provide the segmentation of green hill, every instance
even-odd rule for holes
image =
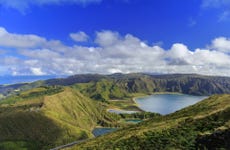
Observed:
[[[74,78],[76,79],[72,81],[77,81],[77,83],[74,82],[70,83],[69,78],[63,79],[61,83],[75,84],[75,88],[77,88],[84,94],[92,98],[93,99],[105,101],[109,99],[120,99],[129,98],[136,94],[152,94],[156,92],[174,92],[195,95],[204,95],[221,94],[230,93],[230,77],[225,77],[205,76],[193,74],[183,74],[161,75],[135,74],[111,74],[113,75],[96,76],[94,80],[93,75],[76,75],[70,78]],[[56,83],[52,80],[52,83]],[[60,83],[60,82],[55,82]]]
[[[17,149],[46,149],[78,140],[93,137],[92,131],[94,127],[98,125],[107,126],[116,126],[116,115],[110,114],[106,112],[104,104],[89,99],[81,94],[77,91],[67,87],[64,88],[60,87],[40,87],[31,90],[23,92],[17,95],[9,97],[0,102],[0,149],[8,149],[12,150]]]
[[[7,96],[0,101],[0,149],[12,150],[17,149],[47,149],[82,139],[87,139],[93,137],[92,130],[97,126],[113,127],[118,126],[126,126],[119,119],[128,117],[134,117],[111,114],[107,112],[105,108],[118,108],[128,110],[138,110],[131,98],[140,95],[152,94],[158,92],[177,92],[186,94],[201,95],[206,95],[230,93],[230,77],[224,77],[204,76],[192,74],[183,75],[179,74],[169,75],[127,74],[97,75],[87,74],[85,75],[77,75],[62,79],[55,79],[21,84],[0,86],[0,98]],[[190,149],[207,148],[215,142],[217,148],[229,148],[229,144],[230,116],[230,95],[215,95],[197,104],[181,110],[175,113],[165,116],[151,115],[149,120],[130,127],[126,127],[115,132],[89,141],[77,146],[72,149],[148,149],[152,148],[157,149]],[[99,101],[94,101],[90,99],[101,100]]]
[[[72,76],[65,78],[56,79],[52,79],[30,83],[0,86],[0,94],[3,94],[0,98],[6,96],[14,94],[26,90],[44,85],[55,85],[68,86],[76,84],[84,85],[83,87],[88,87],[84,89],[81,87],[81,91],[88,96],[94,99],[99,99],[103,101],[108,99],[112,99],[128,97],[132,94],[140,93],[149,94],[156,92],[177,92],[186,94],[199,95],[226,94],[225,93],[230,94],[230,77],[207,76],[194,74],[177,74],[159,75],[155,75],[139,73],[133,73],[131,74],[114,74],[110,75],[88,74],[81,74]]]
[[[129,99],[140,94],[151,94],[159,92],[170,92],[187,94],[194,95],[204,95],[221,94],[230,93],[230,78],[226,77],[218,77],[195,75],[154,75],[154,76],[142,74],[116,74],[107,76],[101,79],[97,79],[96,81],[92,81],[85,83],[78,83],[72,86],[80,91],[85,95],[93,99],[97,100],[106,101],[110,99]]]
[[[140,123],[135,126],[125,128],[114,132],[91,140],[81,144],[80,144],[68,149],[74,150],[81,149],[96,149],[100,150],[104,149],[129,150],[144,150],[157,149],[155,150],[164,149],[216,149],[220,148],[225,149],[230,149],[230,137],[229,133],[230,127],[230,95],[214,95],[209,98],[198,103],[169,115],[163,116],[157,116],[147,121]]]

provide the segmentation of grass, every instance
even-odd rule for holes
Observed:
[[[152,146],[158,149],[194,149],[198,147],[207,147],[207,140],[215,136],[215,132],[220,131],[224,133],[228,131],[230,127],[229,119],[230,95],[215,95],[197,104],[181,110],[172,114],[164,116],[147,114],[118,115],[106,112],[106,108],[118,108],[128,110],[137,110],[137,107],[132,98],[160,92],[180,92],[188,94],[204,95],[205,94],[219,93],[229,88],[223,87],[218,88],[212,84],[207,84],[211,81],[206,81],[201,84],[198,80],[187,78],[184,80],[176,80],[169,78],[167,80],[159,79],[153,79],[148,76],[139,76],[134,75],[133,77],[128,77],[93,80],[88,83],[81,83],[70,86],[72,87],[48,86],[44,86],[21,92],[6,98],[0,102],[0,149],[13,149],[17,147],[23,149],[47,149],[74,141],[93,137],[91,132],[96,126],[109,127],[115,127],[126,126],[123,128],[113,133],[90,140],[86,143],[79,144],[71,149],[147,149]],[[127,126],[123,124],[125,119],[130,119],[139,118],[147,120],[135,125]],[[180,86],[185,82],[184,88]],[[44,83],[39,83],[34,85],[35,86]],[[116,99],[121,101],[111,101]],[[205,88],[199,85],[205,85]],[[91,98],[97,101],[93,101],[89,98]]]
[[[197,149],[199,148],[204,149],[208,147],[208,141],[213,140],[219,142],[212,136],[216,135],[214,133],[222,129],[223,133],[220,136],[224,135],[225,131],[229,131],[230,111],[230,95],[214,95],[207,99],[189,107],[183,109],[172,114],[164,116],[157,116],[152,119],[147,120],[135,125],[121,129],[113,133],[108,134],[75,146],[69,149],[73,150],[84,149],[140,149],[148,149],[151,147],[155,149]],[[211,148],[221,148],[228,149],[226,145],[219,145]],[[228,137],[221,141],[226,143],[230,143],[229,137]]]
[[[120,88],[115,84],[113,80],[101,79],[103,80],[101,80],[97,82],[82,83],[76,84],[72,86],[73,88],[78,90],[85,95],[93,99],[102,101],[104,102],[109,100],[110,99],[120,99],[127,98],[128,94],[127,96],[128,93]]]
[[[0,149],[3,150],[38,150],[36,149],[41,148],[41,144],[40,146],[39,144],[35,142],[19,141],[3,141],[5,142],[0,142]]]
[[[5,147],[4,149],[11,148],[9,145],[16,146],[24,148],[31,149],[30,143],[37,142],[37,149],[47,149],[74,141],[93,137],[92,130],[98,125],[107,127],[114,126],[119,126],[118,123],[119,116],[112,114],[106,112],[105,106],[103,103],[91,100],[75,90],[67,87],[42,87],[23,92],[18,95],[9,97],[1,102],[0,107],[0,146]]]
[[[58,93],[64,90],[63,88],[58,86],[56,87],[42,86],[44,87],[40,87],[36,88],[26,91],[24,91],[15,95],[8,97],[3,100],[0,101],[0,105],[5,104],[6,106],[11,105],[12,105],[19,102],[20,101],[28,101],[26,100],[32,101],[32,99],[37,99],[47,95],[50,95]]]
[[[124,110],[139,111],[141,110],[137,107],[136,103],[135,103],[130,99],[126,99],[128,100],[120,100],[116,101],[112,100],[108,101],[109,102],[109,106],[112,110],[112,108],[116,108]]]

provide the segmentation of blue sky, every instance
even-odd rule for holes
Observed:
[[[230,76],[230,29],[230,2],[226,0],[116,0],[8,0],[0,0],[0,74],[5,75],[70,75],[80,73],[110,73],[121,72],[125,73],[136,72],[171,73],[197,73],[211,75],[217,75]]]

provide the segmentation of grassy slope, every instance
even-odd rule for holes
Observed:
[[[97,100],[106,101],[110,99],[122,99],[126,97],[128,97],[128,93],[123,89],[120,88],[116,85],[114,80],[104,79],[103,79],[96,82],[84,83],[76,84],[73,86],[74,88],[79,90],[85,95],[92,98],[93,99]]]
[[[230,127],[230,95],[215,95],[201,102],[187,108],[181,110],[170,115],[157,117],[148,121],[143,122],[135,126],[126,128],[107,135],[102,136],[68,149],[71,149],[136,149],[192,149],[208,147],[208,140],[210,143],[210,137],[215,144],[217,138],[211,138],[218,133],[221,135],[222,132],[225,136],[227,135],[223,133],[230,133],[225,131],[229,131]],[[222,139],[222,144],[216,145],[216,147],[228,149],[230,148],[228,143],[230,143],[229,138],[230,137],[223,139],[220,135],[219,139]]]
[[[126,98],[127,99],[133,96],[133,94],[152,94],[156,92],[172,92],[188,94],[197,95],[210,95],[217,94],[230,93],[230,78],[226,77],[218,77],[195,75],[156,75],[150,76],[152,75],[138,74],[117,74],[113,75],[103,76],[94,80],[93,79],[83,75],[76,76],[77,80],[79,77],[79,80],[73,87],[80,90],[83,94],[96,100],[106,101],[110,99],[122,99]],[[80,80],[80,79],[84,77],[92,80],[86,80],[90,82],[84,82]],[[63,79],[63,83],[66,80],[69,78]]]
[[[114,125],[116,120],[113,116],[105,112],[104,106],[101,103],[90,100],[78,92],[70,88],[45,88],[41,87],[24,92],[17,96],[10,97],[5,100],[1,101],[0,108],[0,149],[13,149],[9,146],[20,148],[17,146],[25,147],[29,149],[45,149],[71,142],[76,140],[88,138],[93,136],[91,131],[96,125],[100,124],[108,126],[109,125]]]
[[[104,101],[110,99],[115,99],[120,98],[129,97],[129,94],[134,94],[138,93],[151,94],[155,92],[177,92],[186,94],[199,95],[208,95],[217,94],[230,93],[230,77],[225,77],[205,76],[193,74],[180,74],[158,75],[150,75],[138,73],[133,73],[131,74],[115,74],[109,75],[87,74],[82,74],[71,76],[67,78],[59,79],[53,79],[28,83],[9,85],[0,85],[0,98],[16,94],[22,91],[30,89],[44,85],[59,85],[64,86],[73,85],[79,83],[79,84],[86,83],[88,87],[84,89],[81,87],[83,94],[88,94],[91,98]]]

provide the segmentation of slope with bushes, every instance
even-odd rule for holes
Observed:
[[[130,95],[138,93],[151,94],[155,92],[177,92],[186,94],[199,95],[206,95],[219,94],[230,93],[230,77],[207,76],[194,74],[177,74],[159,75],[155,75],[139,73],[133,73],[131,74],[114,74],[110,75],[88,74],[82,74],[71,76],[66,78],[54,79],[47,80],[21,84],[0,86],[0,94],[2,94],[1,98],[2,97],[14,94],[20,91],[26,90],[43,85],[58,85],[67,86],[76,84],[83,85],[88,88],[82,89],[83,93],[95,99],[98,99],[104,101],[110,99],[122,98],[126,97],[130,97]]]
[[[215,95],[196,104],[176,112],[172,114],[164,116],[157,116],[147,121],[142,122],[135,126],[125,128],[117,131],[91,140],[68,149],[74,150],[81,149],[125,149],[129,150],[134,149],[138,150],[161,149],[206,149],[211,147],[213,149],[223,148],[224,149],[229,149],[230,137],[229,131],[230,129],[230,95]]]
[[[129,99],[135,96],[141,95],[146,94],[144,95],[151,94],[161,92],[170,92],[187,94],[194,95],[206,95],[219,94],[230,93],[230,78],[226,77],[218,77],[195,75],[164,75],[157,75],[135,74],[115,74],[113,75],[109,75],[103,78],[96,81],[91,81],[87,83],[78,83],[72,86],[81,91],[85,95],[90,97],[96,100],[106,101],[110,99]]]
[[[117,126],[117,116],[106,112],[104,104],[89,99],[81,94],[77,91],[67,87],[59,87],[55,86],[53,87],[41,87],[30,90],[8,98],[1,101],[0,106],[0,149],[12,149],[12,147],[31,149],[46,149],[78,140],[93,137],[92,131],[96,125],[109,126]]]

